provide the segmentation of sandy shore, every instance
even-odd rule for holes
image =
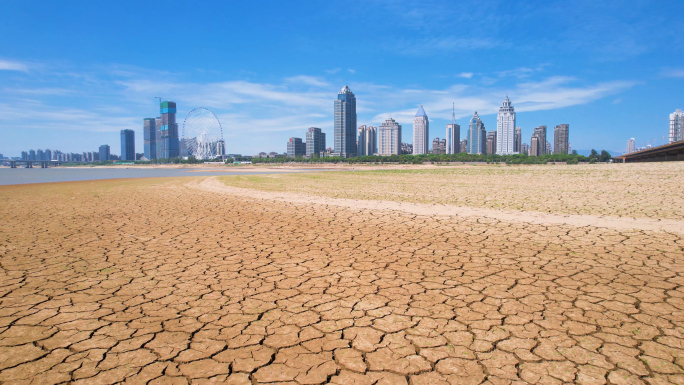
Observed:
[[[485,166],[475,179],[454,169],[422,174],[429,188],[415,185],[415,191],[436,191],[427,203],[398,198],[425,168],[398,175],[391,195],[383,172],[323,173],[111,180],[0,187],[0,349],[0,383],[299,384],[344,384],[681,383],[684,376],[684,244],[680,219],[669,217],[682,202],[666,203],[660,211],[651,208],[652,196],[683,186],[675,168],[631,168],[636,179],[622,182],[621,168],[603,176],[579,167],[580,175],[567,174],[565,168],[521,169],[522,174],[498,174]],[[500,176],[553,185],[559,177],[593,186],[604,180],[616,186],[630,185],[637,197],[625,199],[632,212],[647,211],[649,216],[590,214],[581,223],[561,210],[531,211],[529,207],[576,207],[587,197],[606,198],[600,193],[575,195],[563,205],[550,206],[544,193],[524,195],[531,205],[521,210],[437,203],[456,188],[483,191]],[[350,196],[326,196],[335,186],[330,177],[350,185]],[[607,212],[623,212],[625,206],[618,199],[605,205]],[[357,183],[374,193],[370,197],[357,196]],[[511,184],[512,195],[526,190],[526,183]],[[451,186],[462,177],[468,177],[469,187]]]

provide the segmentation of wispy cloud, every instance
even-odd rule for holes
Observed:
[[[0,70],[19,71],[24,72],[28,72],[29,68],[27,64],[16,61],[15,61],[0,59]]]
[[[458,73],[457,77],[469,79],[473,77],[474,73],[470,72],[463,72],[459,74]]]
[[[312,86],[320,86],[318,87],[328,86],[327,82],[316,77],[304,75],[295,76],[286,78],[284,80],[288,83],[300,84],[304,84]]]
[[[674,78],[684,78],[684,69],[679,68],[673,69],[669,68],[671,69],[665,69],[661,72],[661,76],[665,77]]]

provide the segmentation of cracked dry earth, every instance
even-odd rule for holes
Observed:
[[[684,383],[684,238],[675,233],[533,224],[472,217],[414,215],[397,211],[364,210],[222,195],[185,185],[196,178],[101,181],[0,187],[0,342],[0,382],[4,384],[63,383],[92,384],[128,383],[139,384],[323,384],[507,384],[516,383],[649,384]]]

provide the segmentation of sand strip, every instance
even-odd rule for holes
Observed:
[[[652,231],[664,231],[674,233],[684,234],[684,221],[680,220],[618,217],[560,214],[552,214],[540,212],[520,211],[507,211],[482,208],[462,207],[434,204],[426,204],[386,201],[358,200],[353,199],[322,197],[292,193],[263,191],[227,186],[214,177],[209,177],[198,183],[194,182],[187,184],[187,186],[217,193],[259,199],[304,204],[316,204],[334,206],[362,210],[385,210],[400,211],[417,215],[438,216],[485,217],[499,220],[548,225],[569,225],[577,227],[591,226],[621,230],[628,230],[632,229]]]

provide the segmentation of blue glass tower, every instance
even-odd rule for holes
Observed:
[[[161,158],[167,159],[177,157],[179,156],[180,141],[179,138],[178,125],[176,122],[176,103],[172,101],[165,101],[160,104],[161,124],[159,128],[158,149]]]
[[[486,136],[485,127],[478,115],[476,111],[474,115],[470,121],[467,140],[468,150],[468,154],[485,154]]]
[[[356,126],[357,122],[356,105],[356,97],[346,85],[338,94],[337,99],[334,104],[334,155],[346,158],[351,157],[355,157],[357,153],[356,138]]]
[[[148,160],[157,159],[157,135],[156,120],[153,118],[145,118],[144,121],[144,155]]]
[[[135,161],[135,145],[134,134],[135,134],[133,130],[125,129],[127,130],[121,130],[120,134],[121,138],[121,160]]]

